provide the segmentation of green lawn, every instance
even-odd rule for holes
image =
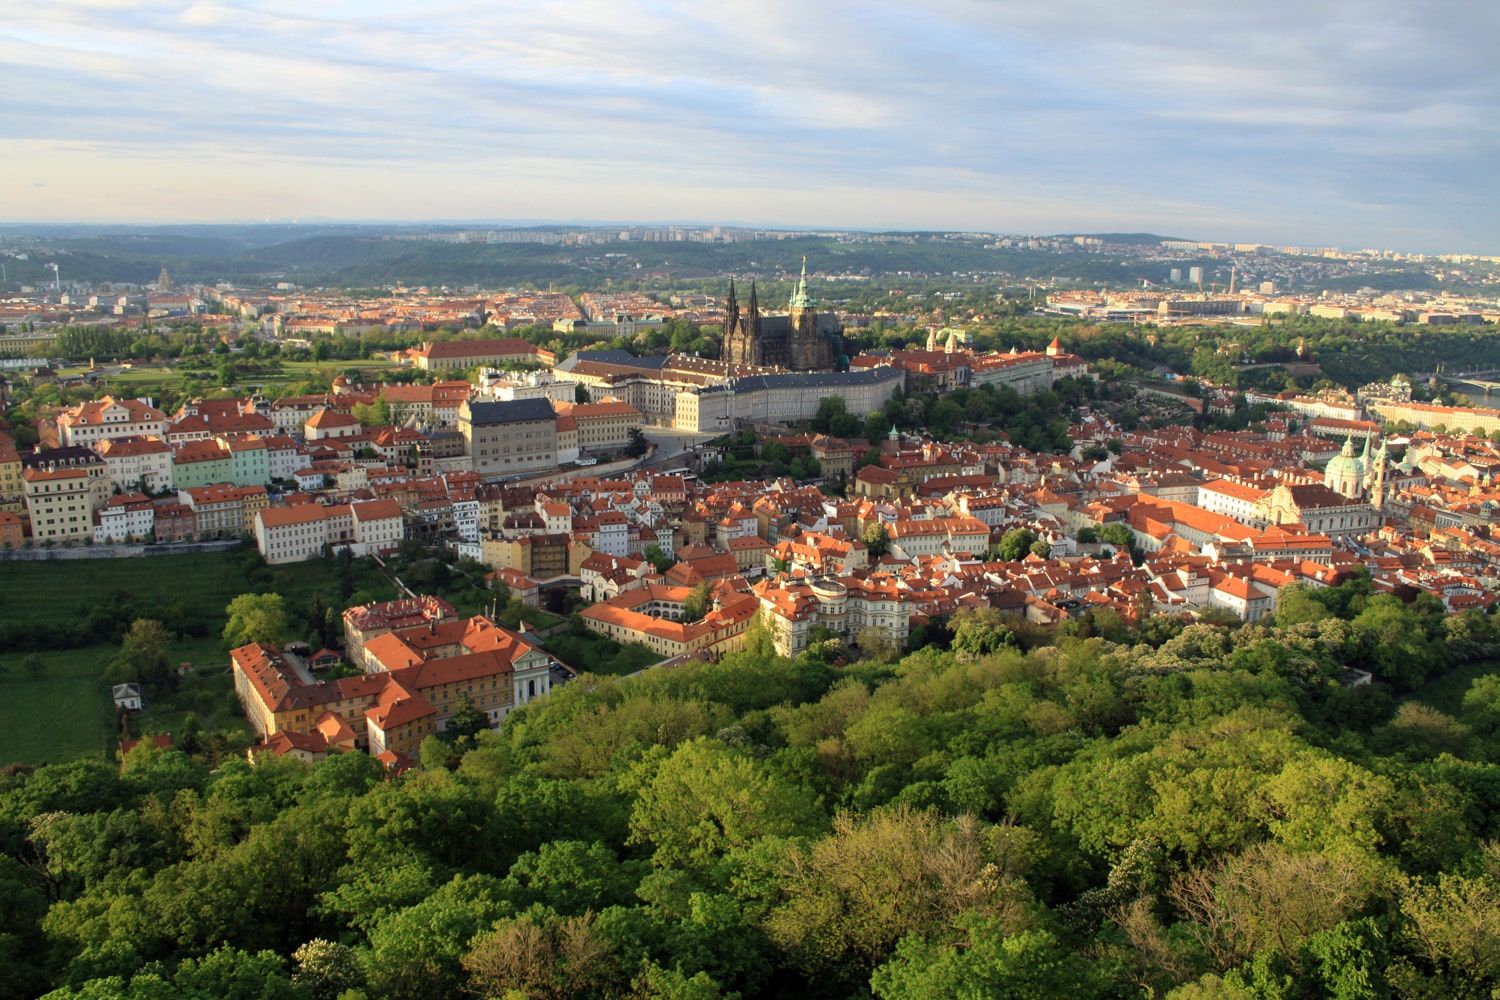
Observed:
[[[43,763],[61,761],[103,752],[112,744],[113,718],[108,689],[101,678],[102,663],[113,653],[109,649],[88,647],[82,649],[39,653],[47,668],[39,680],[21,671],[22,654],[10,654],[0,657],[4,672],[0,677],[0,762]]]
[[[118,598],[143,611],[173,605],[216,617],[222,627],[222,611],[230,600],[243,592],[280,592],[289,606],[303,607],[318,593],[329,603],[338,603],[333,568],[319,560],[270,568],[267,583],[253,584],[245,570],[250,548],[223,552],[117,559],[6,562],[3,569],[5,588],[0,594],[0,620],[64,625],[75,620],[80,611],[96,603]],[[379,600],[394,596],[393,587],[375,569],[357,563],[356,587]]]
[[[1480,661],[1462,666],[1425,684],[1410,695],[1408,699],[1422,702],[1450,715],[1457,716],[1461,710],[1462,700],[1470,685],[1481,676],[1500,673],[1500,661]]]
[[[516,602],[501,610],[497,617],[498,623],[514,629],[523,621],[533,630],[544,630],[562,623],[564,619],[546,611]]]
[[[197,374],[216,384],[218,355],[207,359],[195,358],[190,361],[159,366],[144,366],[105,376],[103,382],[110,392],[144,393],[154,390],[182,391],[189,375]],[[242,374],[239,380],[261,386],[265,390],[275,391],[300,383],[321,372],[330,378],[347,368],[357,368],[371,376],[395,367],[395,363],[380,357],[356,360],[296,361],[276,359],[280,372],[263,374]],[[86,366],[78,365],[59,369],[61,375],[80,375],[88,372]]]
[[[4,563],[3,571],[6,586],[0,596],[0,620],[63,624],[73,621],[80,608],[118,596],[133,604],[146,606],[179,603],[190,609],[218,614],[233,597],[250,589],[241,566],[243,551],[154,557]]]
[[[587,631],[576,622],[572,628],[543,640],[546,649],[562,662],[576,671],[612,675],[630,674],[660,662],[662,658],[643,646],[632,644],[622,644]]]
[[[175,556],[3,564],[4,590],[0,594],[0,623],[34,625],[50,631],[65,629],[94,606],[124,602],[134,618],[159,615],[168,629],[177,633],[189,625],[207,634],[181,636],[168,650],[171,663],[191,662],[196,670],[173,694],[156,698],[136,721],[137,731],[177,731],[191,712],[206,729],[245,730],[237,710],[230,707],[232,684],[224,670],[229,658],[220,638],[226,603],[242,592],[280,592],[295,623],[287,639],[304,638],[297,624],[316,594],[326,607],[342,607],[333,567],[317,561],[258,571],[264,582],[253,583],[247,574],[248,550]],[[115,747],[113,713],[102,674],[118,648],[113,642],[93,642],[76,648],[39,652],[46,669],[38,679],[21,670],[22,652],[0,653],[0,730],[0,763],[59,761]],[[356,562],[355,592],[377,600],[394,597],[394,588],[369,565]]]

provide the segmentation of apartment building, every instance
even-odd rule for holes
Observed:
[[[20,458],[23,470],[32,469],[51,472],[66,469],[82,470],[87,477],[95,508],[103,504],[113,492],[106,463],[90,448],[82,446],[69,446],[49,449],[45,448],[22,454]]]
[[[0,434],[0,511],[18,514],[24,511],[25,503],[24,497],[25,493],[22,477],[22,461],[19,453],[6,437]]]
[[[259,510],[255,516],[254,533],[259,551],[269,564],[279,564],[302,561],[320,556],[325,545],[338,549],[348,547],[357,557],[394,549],[404,536],[404,518],[399,504],[393,500],[378,500],[359,503],[325,506],[311,502]]]
[[[172,484],[179,489],[230,482],[233,472],[232,453],[219,441],[206,438],[184,440],[175,447],[173,457]]]
[[[150,499],[141,493],[123,493],[110,498],[107,504],[97,511],[97,522],[93,528],[94,542],[101,544],[150,540],[154,536],[155,524],[155,508]]]
[[[262,486],[271,480],[269,452],[264,438],[257,435],[240,435],[229,437],[220,436],[217,440],[230,451],[230,472],[229,481],[238,486]]]
[[[990,533],[988,525],[975,518],[962,517],[958,518],[934,518],[923,520],[899,520],[887,525],[891,553],[902,560],[947,553],[966,555],[982,554],[988,546]]]
[[[310,442],[356,436],[360,434],[362,429],[360,423],[352,414],[338,411],[326,407],[316,411],[307,420],[302,428],[305,439]]]
[[[632,431],[641,428],[643,421],[642,412],[633,406],[615,399],[610,399],[599,402],[583,404],[554,404],[559,415],[570,417],[576,426],[578,451],[583,455],[623,450],[629,443]]]
[[[47,542],[62,543],[81,542],[93,538],[93,514],[95,498],[88,473],[82,468],[60,468],[53,470],[29,468],[23,474],[26,503],[33,541],[39,544]]]
[[[58,416],[57,423],[59,442],[65,446],[81,446],[92,447],[105,440],[147,436],[160,438],[165,436],[167,429],[167,417],[144,399],[119,399],[107,395],[98,400],[81,403]]]
[[[109,438],[101,441],[93,447],[105,463],[111,484],[115,489],[130,491],[144,488],[152,492],[159,492],[173,488],[173,450],[163,439],[148,437],[130,437],[126,438]]]
[[[1258,514],[1269,491],[1237,482],[1220,479],[1199,486],[1196,505],[1209,512],[1226,516],[1244,524],[1258,527],[1263,525]]]
[[[255,514],[268,506],[268,496],[264,486],[237,486],[226,483],[186,488],[178,491],[178,500],[194,513],[197,534],[201,536],[233,536],[253,530]]]
[[[355,606],[346,609],[342,616],[346,657],[352,663],[362,664],[364,660],[363,647],[371,640],[394,631],[433,626],[457,617],[457,611],[447,600],[427,594],[426,596]]]
[[[813,627],[820,627],[851,642],[873,635],[896,650],[904,645],[909,634],[910,608],[893,578],[829,577],[809,579],[782,579],[757,583],[753,589],[759,599],[761,611],[778,653],[784,656],[795,656],[807,647]]]

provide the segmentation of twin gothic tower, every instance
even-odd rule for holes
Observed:
[[[837,317],[830,313],[818,314],[807,290],[806,261],[804,257],[800,281],[790,299],[787,314],[761,315],[753,280],[747,309],[741,311],[732,279],[727,303],[723,337],[722,358],[732,364],[775,367],[799,371],[825,371],[835,369],[837,356],[835,344],[842,332]]]

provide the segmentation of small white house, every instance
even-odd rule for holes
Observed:
[[[114,704],[117,711],[122,708],[130,712],[139,712],[143,710],[143,699],[140,685],[133,683],[124,683],[112,686],[112,695]]]

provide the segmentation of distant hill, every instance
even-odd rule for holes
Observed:
[[[20,237],[31,261],[8,260],[11,284],[37,284],[51,277],[45,265],[56,259],[66,280],[147,282],[165,265],[177,281],[254,283],[289,280],[305,286],[377,287],[397,283],[502,287],[534,283],[595,285],[660,276],[690,281],[726,275],[757,276],[764,283],[796,273],[805,255],[814,273],[879,277],[989,275],[1002,281],[1044,279],[1111,283],[1155,278],[1158,269],[1129,247],[1158,243],[1163,237],[1147,234],[1101,234],[1095,237],[1110,244],[1103,252],[1059,253],[1055,249],[999,248],[978,239],[953,239],[931,234],[870,234],[843,239],[809,235],[724,243],[625,241],[583,246],[530,243],[461,243],[405,238],[446,228],[433,226],[369,225],[278,225],[177,226],[1,226],[0,236]]]

